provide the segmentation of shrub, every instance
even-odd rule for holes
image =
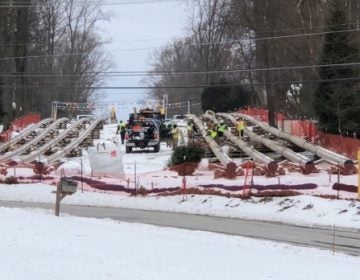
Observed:
[[[6,177],[4,181],[5,184],[18,184],[18,181],[16,177],[12,176],[8,177]]]
[[[198,145],[192,144],[190,145],[177,147],[174,151],[170,159],[169,164],[170,170],[175,171],[181,176],[192,175],[198,166],[204,154],[204,149]]]
[[[170,161],[169,166],[175,166],[184,163],[199,163],[204,155],[204,149],[198,145],[192,144],[191,144],[187,146],[182,146],[175,148],[171,157]]]

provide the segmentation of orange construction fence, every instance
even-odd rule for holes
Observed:
[[[266,109],[261,108],[257,108],[247,107],[246,109],[242,109],[241,108],[240,113],[248,115],[254,117],[256,120],[261,121],[267,123],[268,123],[268,110]]]
[[[36,113],[30,113],[20,118],[16,119],[11,123],[11,128],[12,126],[13,130],[23,129],[25,127],[30,124],[39,122],[41,118],[40,119],[40,114]]]
[[[358,139],[354,137],[347,137],[339,135],[328,134],[326,133],[318,132],[318,137],[315,141],[315,143],[319,145],[328,149],[344,155],[352,159],[356,159],[357,151],[360,150],[360,139]]]
[[[276,120],[279,128],[288,133],[292,135],[305,138],[309,141],[321,146],[325,148],[344,155],[353,159],[356,159],[356,154],[359,149],[360,151],[360,139],[357,139],[356,137],[336,135],[320,132],[317,128],[315,124],[312,120],[287,120],[284,114],[280,113],[276,113]],[[240,110],[241,113],[249,115],[260,121],[268,123],[268,109],[250,108]]]
[[[293,135],[306,138],[310,140],[314,140],[317,137],[318,133],[317,129],[313,121],[309,120],[284,120],[286,121],[283,121],[287,123],[287,127],[290,127],[290,131],[285,131]]]
[[[1,133],[0,136],[0,142],[5,142],[10,140],[12,135],[12,132],[15,131],[20,130],[24,128],[30,124],[34,123],[38,123],[41,119],[40,114],[38,113],[30,113],[20,118],[15,119],[10,125],[10,128],[6,131]]]
[[[257,120],[263,122],[268,123],[269,120],[268,115],[268,110],[263,108],[256,108],[248,107],[240,110],[240,113],[245,114],[251,116]],[[283,123],[285,119],[285,115],[282,113],[276,113],[276,121],[278,125],[280,128],[283,127]]]

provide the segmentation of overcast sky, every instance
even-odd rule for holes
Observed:
[[[113,15],[109,22],[102,27],[104,38],[112,40],[106,47],[112,58],[113,67],[108,71],[145,71],[150,69],[150,55],[155,49],[165,45],[173,39],[178,38],[185,35],[186,11],[182,2],[171,2],[153,3],[145,3],[122,5],[116,5],[104,6],[105,12],[109,12]],[[143,97],[147,90],[104,90],[105,96],[104,101],[111,103],[131,103],[137,101]],[[143,77],[112,77],[106,82],[106,86],[144,86],[139,82]],[[132,49],[138,49],[141,48],[151,48],[146,50],[132,51],[122,51]]]

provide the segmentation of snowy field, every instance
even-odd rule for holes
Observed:
[[[82,280],[95,279],[158,280],[195,279],[218,280],[252,279],[256,280],[269,279],[285,280],[322,279],[330,280],[353,279],[359,272],[359,257],[352,257],[314,249],[303,248],[256,240],[197,231],[192,231],[116,222],[111,220],[88,219],[68,216],[58,218],[44,211],[0,208],[0,219],[4,230],[0,230],[0,271],[1,279],[12,280],[34,279],[39,280],[66,280],[71,279]]]
[[[187,200],[183,200],[182,196],[153,197],[131,196],[120,193],[112,193],[85,189],[84,192],[79,191],[71,196],[67,196],[61,204],[99,206],[164,211],[225,217],[251,219],[269,221],[274,221],[298,225],[313,226],[331,227],[333,226],[360,230],[360,202],[344,200],[331,200],[305,195],[286,198],[252,198],[249,200],[242,200],[216,196],[202,195],[188,195]],[[55,204],[55,186],[38,183],[39,184],[0,185],[0,200],[52,203]]]

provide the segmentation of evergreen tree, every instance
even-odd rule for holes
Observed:
[[[356,66],[346,65],[333,67],[331,66],[319,68],[319,75],[323,81],[319,85],[315,93],[314,104],[314,108],[317,114],[319,122],[319,128],[324,131],[337,134],[355,133],[360,134],[360,101],[359,80],[355,77],[359,77]],[[359,50],[354,47],[351,41],[351,33],[345,31],[351,28],[345,23],[347,22],[345,10],[345,5],[342,0],[333,0],[329,19],[327,24],[330,32],[326,34],[322,52],[320,64],[324,65],[333,64],[345,64],[359,61]]]

